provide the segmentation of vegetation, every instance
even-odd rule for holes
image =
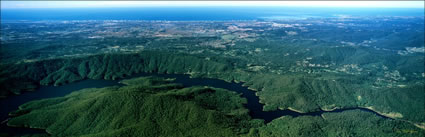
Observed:
[[[13,93],[18,94],[23,90],[29,88],[34,88],[38,86],[38,84],[45,85],[60,85],[88,78],[95,79],[115,79],[141,72],[174,73],[207,73],[213,75],[223,75],[223,73],[230,72],[232,68],[227,62],[220,62],[212,60],[209,61],[199,57],[177,54],[172,54],[156,52],[143,52],[139,54],[107,54],[76,58],[58,59],[47,60],[13,65],[10,64],[1,66],[0,80],[0,84],[2,88],[0,94],[4,96]],[[29,85],[23,87],[19,85]]]
[[[46,129],[51,136],[246,136],[250,137],[293,136],[329,136],[333,137],[350,136],[423,136],[425,131],[414,126],[404,121],[383,118],[371,113],[358,110],[351,110],[338,113],[325,113],[321,116],[300,116],[296,117],[284,116],[274,120],[267,124],[263,124],[263,120],[251,119],[246,108],[242,105],[248,102],[235,92],[211,87],[183,87],[172,80],[156,77],[140,77],[121,81],[125,86],[120,87],[116,86],[112,87],[83,89],[62,97],[33,101],[20,106],[19,110],[10,113],[15,116],[8,122],[8,126],[16,126]],[[47,134],[36,134],[31,136],[47,136]]]
[[[109,94],[123,92],[124,97],[110,97],[116,99],[126,99],[137,85],[155,85],[139,87],[144,99],[152,99],[151,103],[156,104],[155,100],[166,100],[179,105],[171,110],[193,108],[200,113],[214,112],[214,117],[194,116],[200,120],[219,118],[212,128],[218,129],[232,127],[231,130],[225,130],[222,135],[275,135],[268,130],[277,130],[276,134],[294,135],[305,128],[310,133],[332,136],[399,136],[398,131],[414,136],[423,134],[405,123],[425,125],[425,114],[424,29],[424,17],[353,17],[347,18],[312,18],[301,20],[219,21],[170,22],[166,21],[67,21],[63,22],[47,21],[32,22],[30,21],[1,23],[2,31],[0,50],[0,98],[18,94],[24,91],[34,90],[41,85],[61,85],[85,79],[119,79],[141,72],[189,74],[193,77],[205,77],[240,82],[257,92],[265,112],[280,109],[290,109],[301,112],[360,107],[369,109],[396,120],[389,120],[354,111],[332,114],[332,117],[340,118],[339,123],[318,117],[283,117],[257,130],[261,122],[249,120],[244,109],[237,105],[224,105],[222,97],[238,103],[232,95],[221,93],[219,89],[207,88],[215,91],[212,99],[209,90],[200,87],[184,88],[167,80],[153,78],[133,81],[122,81],[129,86],[87,90],[87,92],[77,92],[65,98],[70,100],[49,99],[47,106],[54,106],[52,102],[60,103],[79,99],[85,94],[95,92],[100,94],[90,96],[97,98],[103,97],[102,91]],[[51,111],[41,106],[34,108],[24,105],[21,118],[25,117],[40,110],[40,114]],[[63,117],[57,116],[49,123],[41,125],[56,134],[60,126],[54,124],[67,123],[56,120]],[[71,132],[63,134],[107,134],[99,130],[82,129],[82,132]],[[112,132],[130,131],[135,123],[128,122],[129,127]],[[74,105],[69,104],[60,113],[68,113],[66,109],[75,110]],[[290,124],[291,132],[280,131],[284,126]],[[82,105],[93,100],[88,99],[73,103]],[[303,127],[312,125],[329,131]],[[357,127],[352,123],[358,124],[372,129]],[[311,121],[297,126],[296,122]],[[102,126],[112,128],[112,124]],[[386,127],[378,128],[379,123]],[[127,109],[133,111],[131,104]],[[135,111],[144,112],[136,107]],[[271,129],[271,125],[280,125]],[[82,110],[78,115],[84,115]],[[332,129],[342,129],[340,132]],[[402,121],[408,121],[398,125]]]
[[[261,102],[265,104],[264,109],[266,111],[291,108],[303,112],[341,108],[361,107],[365,107],[384,114],[397,114],[397,116],[387,115],[394,118],[399,118],[419,123],[425,122],[425,117],[422,115],[425,111],[423,108],[424,94],[423,83],[418,83],[418,80],[407,81],[405,87],[381,87],[375,88],[366,74],[359,75],[326,73],[326,75],[322,74],[311,74],[307,75],[300,73],[288,73],[284,75],[277,75],[270,72],[255,72],[245,69],[245,61],[241,61],[237,59],[177,53],[150,51],[145,51],[139,53],[117,54],[103,54],[84,57],[45,60],[33,62],[2,66],[0,85],[8,88],[3,88],[0,93],[6,95],[19,92],[24,89],[35,88],[39,85],[60,85],[88,78],[93,79],[115,79],[120,78],[141,72],[168,73],[189,74],[195,77],[205,77],[222,79],[228,81],[243,81],[245,85],[252,89],[256,90]]]
[[[322,136],[336,137],[365,136],[371,136],[382,137],[395,136],[399,137],[404,136],[425,136],[425,131],[405,122],[387,119],[382,118],[373,114],[357,110],[351,110],[338,113],[326,113],[319,117],[306,116],[296,117],[285,116],[274,120],[263,127],[259,128],[259,132],[260,136],[275,137],[279,137],[283,136],[290,137],[299,137]]]
[[[172,81],[153,77],[142,77],[134,79],[123,81],[128,86],[118,87],[94,88],[74,92],[64,97],[55,98],[35,101],[22,105],[19,110],[13,113],[21,115],[10,120],[7,125],[31,127],[45,129],[48,133],[54,136],[234,136],[248,133],[251,128],[262,124],[262,121],[250,121],[247,111],[242,104],[247,102],[237,94],[226,90],[206,87],[194,87],[184,88],[177,84],[173,84]]]

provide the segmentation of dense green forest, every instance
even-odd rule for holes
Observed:
[[[95,79],[112,79],[121,78],[140,72],[173,73],[199,73],[213,75],[219,75],[230,72],[232,68],[230,62],[222,61],[206,60],[202,58],[186,55],[169,53],[153,52],[144,52],[139,54],[104,54],[85,57],[71,58],[53,59],[34,62],[9,65],[2,65],[0,74],[1,78],[0,82],[2,87],[7,87],[2,89],[0,93],[4,96],[13,93],[18,94],[23,90],[30,88],[34,88],[38,85],[60,85],[88,78]],[[20,85],[28,85],[23,87]]]
[[[305,137],[318,136],[341,137],[345,137],[360,136],[364,137],[369,136],[381,137],[400,136],[424,136],[425,134],[424,130],[417,128],[406,122],[383,119],[373,114],[356,110],[352,110],[339,113],[326,113],[319,117],[306,116],[296,117],[287,116],[279,118],[264,126],[259,128],[259,135],[267,137]]]
[[[195,21],[117,21],[111,20],[59,21],[14,21],[1,23],[2,33],[0,40],[0,102],[35,90],[45,85],[59,86],[87,79],[121,80],[142,72],[168,74],[187,74],[193,77],[211,78],[240,83],[256,92],[264,111],[271,111],[288,109],[302,113],[325,111],[348,108],[365,108],[376,112],[388,118],[379,117],[367,112],[359,111],[345,111],[341,113],[325,113],[321,116],[281,117],[269,123],[251,119],[243,105],[245,101],[236,94],[220,89],[200,87],[183,87],[169,79],[145,78],[121,81],[128,86],[81,90],[65,97],[36,101],[24,105],[15,113],[20,116],[11,121],[10,124],[45,128],[50,133],[57,136],[68,135],[78,135],[97,136],[121,134],[128,135],[138,132],[145,135],[160,134],[164,136],[178,136],[183,135],[204,136],[201,131],[216,131],[216,136],[307,136],[311,135],[332,136],[422,136],[425,129],[425,122],[424,17],[391,16],[367,17],[353,17],[317,18],[308,18],[299,20]],[[171,129],[170,126],[185,126],[184,121],[191,127],[195,124],[204,124],[199,122],[204,121],[205,125],[193,129],[193,134],[187,133],[187,129]],[[115,114],[98,115],[85,110],[100,111],[106,108],[112,109],[123,104],[122,110],[109,110]],[[168,119],[187,116],[199,121],[181,119],[176,123],[158,120],[160,115]],[[137,122],[120,119],[128,116],[138,117]],[[66,125],[72,127],[69,131],[61,132]],[[139,113],[146,113],[152,115],[133,115]],[[131,100],[129,105],[121,100]],[[154,127],[142,126],[144,122]],[[82,116],[79,121],[73,116]],[[51,109],[60,106],[65,109]],[[187,113],[176,110],[191,111]],[[161,106],[160,109],[151,106]],[[103,107],[100,103],[108,104]],[[96,129],[86,128],[92,126]]]
[[[211,87],[184,87],[172,81],[174,80],[155,77],[141,77],[121,81],[126,85],[121,87],[115,86],[111,87],[83,89],[62,97],[33,101],[20,106],[20,110],[10,113],[16,117],[9,120],[8,125],[13,126],[20,126],[45,129],[51,136],[162,136],[260,136],[264,137],[275,136],[330,136],[334,137],[341,136],[423,136],[424,131],[406,122],[382,118],[371,113],[360,111],[348,111],[340,113],[326,113],[321,116],[305,116],[295,117],[285,116],[274,120],[270,123],[264,125],[262,120],[251,119],[247,109],[242,106],[247,101],[235,92]],[[38,134],[33,136],[47,136],[47,134]]]
[[[422,83],[412,83],[404,87],[384,88],[371,88],[370,82],[361,79],[361,76],[356,76],[345,74],[330,74],[326,75],[314,74],[307,75],[300,73],[291,73],[284,75],[278,75],[268,72],[257,72],[244,68],[246,64],[238,59],[226,58],[201,55],[193,55],[182,53],[178,53],[151,51],[146,51],[138,53],[116,54],[102,54],[83,57],[56,59],[51,59],[33,62],[2,66],[0,85],[4,87],[1,92],[3,96],[14,93],[18,93],[23,90],[36,88],[39,85],[60,85],[88,78],[93,79],[113,79],[122,78],[140,72],[168,73],[189,74],[195,77],[205,77],[222,79],[228,81],[241,81],[251,89],[256,90],[261,102],[265,104],[264,110],[269,111],[279,109],[284,109],[291,108],[303,112],[309,112],[316,111],[321,109],[325,110],[339,108],[366,107],[389,117],[404,119],[418,123],[425,122],[423,105],[424,103],[424,91]]]
[[[10,120],[8,125],[15,126],[25,126],[45,129],[50,134],[54,136],[235,136],[239,134],[247,134],[254,126],[260,126],[263,122],[256,120],[249,120],[248,111],[242,105],[247,101],[234,92],[220,89],[205,87],[193,87],[185,88],[178,84],[173,84],[171,80],[153,77],[143,77],[122,81],[128,86],[86,89],[72,93],[64,97],[36,101],[22,105],[18,111],[11,114],[14,115],[21,115]]]

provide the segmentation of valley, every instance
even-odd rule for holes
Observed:
[[[425,121],[424,22],[424,16],[386,16],[334,15],[319,16],[298,15],[300,18],[258,17],[254,19],[208,20],[76,19],[2,20],[0,42],[0,94],[1,116],[0,136],[253,136],[306,136],[424,136]]]

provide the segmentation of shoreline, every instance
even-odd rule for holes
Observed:
[[[384,113],[376,110],[376,109],[373,108],[373,106],[365,107],[360,106],[360,108],[362,108],[370,110],[375,112],[381,115],[394,119],[399,119],[403,118],[403,115],[401,113],[395,112]]]
[[[16,125],[12,125],[8,123],[7,123],[5,124],[4,125],[10,128],[21,128],[33,130],[39,130],[41,132],[42,130],[43,134],[53,135],[51,133],[47,131],[48,130],[40,127],[24,126],[26,125],[22,126]]]
[[[396,112],[385,113],[375,110],[372,105],[368,107],[360,106],[353,108],[347,108],[331,107],[335,105],[329,105],[328,107],[320,108],[322,112],[318,111],[309,111],[303,112],[305,111],[298,110],[292,107],[287,107],[286,109],[291,111],[296,112],[302,115],[306,115],[308,113],[313,113],[317,112],[322,113],[327,113],[341,109],[342,109],[342,111],[346,110],[362,108],[365,109],[375,112],[375,113],[388,118],[405,121],[415,125],[417,127],[425,130],[425,123],[416,123],[409,121],[401,119],[399,119],[404,117],[401,114]],[[263,102],[264,100],[259,95],[259,91],[253,88],[250,88],[249,86],[245,88],[253,91],[259,102],[258,103],[262,104],[263,112],[270,112],[282,110],[285,110],[285,108],[279,107],[274,110],[272,110],[264,111],[264,107],[268,104]],[[41,129],[43,128],[32,127],[28,127],[22,126],[25,128]],[[11,125],[9,126],[14,127],[19,127],[21,126]],[[211,78],[212,79],[222,80],[223,79]],[[17,108],[21,109],[21,105]],[[176,74],[179,75],[186,75],[184,74]],[[243,87],[245,87],[242,83],[241,85]],[[285,116],[287,115],[282,115],[279,117]],[[260,91],[264,91],[264,88],[261,90]],[[118,83],[122,83],[119,80]],[[144,74],[142,73],[144,72],[140,73],[138,74]],[[133,78],[131,77],[126,77],[129,78]],[[46,133],[48,133],[47,130]],[[125,79],[120,79],[123,80]]]

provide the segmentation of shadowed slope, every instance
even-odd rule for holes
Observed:
[[[47,132],[55,136],[85,135],[94,136],[236,136],[237,134],[246,133],[250,127],[250,123],[247,109],[243,108],[243,104],[247,101],[241,98],[236,93],[221,89],[202,87],[194,87],[184,88],[180,85],[171,83],[171,80],[165,80],[158,78],[146,77],[122,81],[128,86],[119,87],[93,88],[74,92],[64,97],[55,98],[35,101],[22,105],[19,110],[12,114],[20,116],[11,119],[8,124],[14,126],[22,126],[46,129]],[[258,125],[262,122],[257,121]]]

